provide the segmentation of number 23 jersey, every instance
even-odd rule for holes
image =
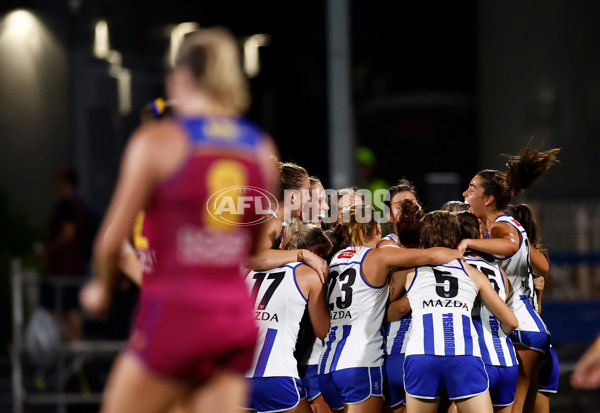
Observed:
[[[477,286],[467,274],[460,259],[444,265],[434,266],[424,266],[416,268],[413,280],[407,292],[412,311],[412,320],[408,336],[406,355],[421,355],[454,356],[465,355],[480,356],[480,349],[477,334],[471,319],[471,313],[474,302],[478,294]]]
[[[388,286],[375,287],[371,285],[363,278],[362,265],[366,256],[373,249],[366,247],[351,247],[338,253],[331,259],[329,281],[327,291],[331,325],[330,331],[325,341],[319,365],[319,374],[325,374],[342,369],[360,367],[378,367],[383,365],[383,338],[382,325],[388,294]]]

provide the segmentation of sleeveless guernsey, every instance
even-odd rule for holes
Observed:
[[[473,322],[478,333],[482,359],[486,365],[509,367],[518,365],[513,344],[510,339],[503,331],[500,326],[500,321],[477,299],[472,312]],[[504,282],[504,278],[498,264],[489,262],[483,257],[474,252],[469,255],[465,256],[466,262],[487,276],[495,290],[503,301],[506,301],[507,294]]]
[[[375,287],[371,285],[364,279],[362,265],[366,255],[373,249],[361,246],[362,247],[351,247],[336,254],[331,261],[328,291],[328,298],[331,321],[331,328],[324,345],[319,366],[319,374],[324,374],[343,369],[359,367],[378,367],[383,365],[383,335],[381,329],[385,311],[388,294],[388,286]]]
[[[295,348],[302,317],[304,313],[307,301],[300,291],[296,279],[296,269],[303,263],[292,263],[272,270],[258,272],[250,271],[246,278],[246,282],[254,302],[254,316],[259,328],[259,336],[252,367],[245,376],[249,378],[285,376],[299,378],[296,360],[293,355]]]
[[[476,285],[466,273],[460,260],[456,260],[444,265],[419,267],[415,269],[415,275],[407,293],[412,310],[412,319],[406,346],[406,356],[415,355],[457,356],[461,355],[480,356],[480,352],[477,333],[471,319],[471,311],[478,293]]]

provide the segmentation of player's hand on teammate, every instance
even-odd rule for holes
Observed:
[[[96,279],[93,279],[81,289],[79,297],[82,307],[87,313],[96,318],[104,318],[107,316],[111,300],[111,295],[100,281]]]
[[[431,249],[435,249],[440,256],[440,262],[446,263],[458,259],[464,260],[463,253],[465,252],[458,249],[453,249],[441,247],[434,247]]]
[[[535,276],[533,279],[534,289],[539,292],[544,290],[545,284],[545,278],[542,276]]]
[[[329,272],[329,267],[327,261],[315,254],[307,250],[304,250],[303,257],[303,262],[312,268],[317,272],[322,283],[323,283],[327,280],[327,276]]]
[[[461,240],[457,248],[460,251],[461,255],[465,253],[465,251],[468,247],[468,239],[464,239],[462,240]]]

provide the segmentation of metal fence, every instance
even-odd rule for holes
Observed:
[[[13,340],[11,350],[13,413],[24,413],[26,405],[54,405],[58,413],[66,413],[68,404],[99,404],[102,394],[93,392],[79,393],[70,393],[65,390],[71,366],[80,365],[96,357],[112,357],[122,349],[125,343],[121,341],[107,341],[91,340],[61,343],[57,349],[53,369],[51,391],[31,391],[25,372],[30,371],[27,367],[30,357],[25,341],[25,334],[27,317],[38,304],[40,284],[46,284],[53,288],[55,307],[53,312],[59,317],[64,314],[62,306],[64,290],[68,287],[79,287],[84,283],[83,279],[65,276],[46,276],[42,277],[37,273],[23,270],[19,261],[15,260],[12,265],[11,277],[13,324]]]

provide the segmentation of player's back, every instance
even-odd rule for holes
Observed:
[[[240,268],[248,253],[255,225],[249,224],[262,218],[260,214],[265,205],[256,199],[264,194],[265,181],[258,157],[258,148],[263,138],[263,132],[240,117],[214,116],[210,117],[177,120],[188,141],[188,153],[178,170],[155,187],[146,210],[147,219],[151,220],[154,230],[152,246],[156,253],[156,273],[144,286],[145,293],[165,297],[175,297],[179,300],[190,300],[207,306],[235,304],[237,295],[231,291],[223,294],[223,285],[230,283],[236,285],[235,292],[244,288]]]
[[[407,293],[412,311],[412,318],[405,355],[416,354],[443,356],[471,355],[480,356],[477,334],[471,320],[471,311],[478,293],[476,285],[467,274],[460,259],[444,265],[419,267],[415,269],[415,274]]]
[[[508,215],[502,215],[497,218],[495,222],[505,222],[512,226],[520,233],[521,241],[518,251],[510,257],[501,258],[495,257],[504,271],[511,285],[511,291],[508,292],[508,305],[512,308],[520,300],[521,296],[525,296],[530,302],[533,307],[538,306],[534,299],[533,279],[530,271],[531,267],[529,255],[529,241],[525,230],[518,221]]]
[[[478,299],[472,310],[473,322],[478,333],[483,362],[488,365],[503,366],[513,366],[517,365],[517,361],[513,345],[509,338],[503,331],[501,327],[500,322]],[[488,261],[485,257],[474,252],[464,257],[467,263],[480,271],[489,279],[491,284],[502,300],[506,301],[507,297],[507,293],[504,282],[504,278],[498,264]]]
[[[341,369],[359,367],[377,367],[383,365],[383,334],[381,330],[382,326],[388,293],[388,286],[375,287],[369,284],[363,276],[363,261],[372,248],[362,247],[350,247],[338,253],[331,259],[328,292],[329,309],[331,320],[330,332],[325,341],[319,369],[319,373],[324,374]]]
[[[307,301],[300,289],[296,277],[296,269],[303,263],[292,263],[272,270],[256,272],[251,270],[246,277],[246,283],[250,291],[254,304],[254,317],[259,327],[259,338],[254,357],[253,366],[245,377],[264,377],[285,376],[298,378],[297,362],[293,355],[301,322]]]

